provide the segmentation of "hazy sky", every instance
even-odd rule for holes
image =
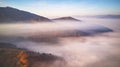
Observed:
[[[17,8],[23,10],[38,14],[43,16],[50,17],[68,16],[73,16],[86,15],[107,14],[120,14],[120,7],[119,9],[120,0],[0,0],[0,4],[1,4],[0,6],[9,6]]]

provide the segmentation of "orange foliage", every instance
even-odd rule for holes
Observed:
[[[27,58],[28,56],[24,51],[20,51],[18,55],[16,56],[19,58],[19,62],[23,64],[23,66],[21,67],[28,67],[28,62]]]

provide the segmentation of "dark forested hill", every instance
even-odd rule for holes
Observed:
[[[26,21],[32,21],[43,22],[47,22],[51,21],[51,20],[45,17],[41,16],[28,12],[16,9],[17,8],[7,7],[0,7],[0,23],[5,22],[13,22]]]
[[[69,17],[63,17],[52,19],[55,21],[82,21],[77,19],[76,19],[72,17],[68,16]]]
[[[44,67],[48,67],[48,66],[52,67],[55,65],[53,64],[59,61],[60,62],[56,64],[59,65],[57,67],[61,64],[59,63],[63,61],[63,59],[62,58],[48,53],[39,53],[31,51],[24,49],[18,48],[14,45],[9,43],[0,43],[0,67],[43,67],[44,64]]]

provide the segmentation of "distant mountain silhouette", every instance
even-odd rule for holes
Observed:
[[[90,17],[95,18],[102,18],[115,19],[120,19],[120,15],[113,15],[107,14],[109,15],[97,15],[85,16],[80,16],[83,17],[87,17],[92,18]]]
[[[0,23],[3,22],[13,22],[26,21],[34,21],[43,22],[47,22],[51,21],[51,20],[42,16],[41,16],[28,12],[16,9],[17,8],[7,7],[0,7]]]
[[[101,18],[107,18],[116,19],[120,19],[120,15],[98,15],[94,17]]]
[[[77,19],[76,19],[72,17],[68,16],[69,17],[62,17],[53,19],[53,20],[58,21],[82,21]]]

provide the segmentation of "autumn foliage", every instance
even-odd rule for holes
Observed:
[[[24,51],[20,51],[17,56],[19,60],[20,63],[24,65],[21,67],[28,67],[28,62],[27,58],[28,56]]]

